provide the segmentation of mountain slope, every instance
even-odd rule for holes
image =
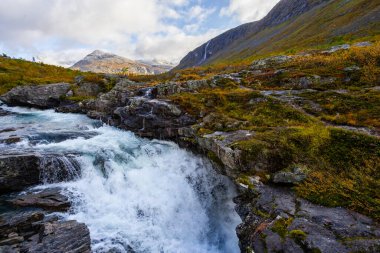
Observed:
[[[169,71],[171,68],[171,66],[165,65],[149,64],[131,60],[114,54],[103,52],[99,50],[95,50],[95,51],[88,55],[83,59],[74,64],[71,69],[77,70],[94,72],[99,73],[120,73],[147,74],[158,74]]]
[[[257,56],[283,52],[289,50],[297,50],[350,40],[360,37],[372,36],[380,33],[380,1],[366,0],[281,0],[262,20],[255,22],[244,24],[228,31],[212,39],[191,52],[182,59],[176,69],[181,69],[195,66],[206,65],[221,62],[228,62],[239,61]]]

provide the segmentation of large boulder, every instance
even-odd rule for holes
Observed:
[[[90,242],[91,243],[89,231],[85,224],[74,221],[58,221],[58,217],[46,217],[42,212],[26,211],[28,212],[14,213],[8,213],[0,216],[0,252],[47,252],[61,252],[84,253],[89,253],[91,250]]]
[[[196,123],[190,116],[182,111],[175,105],[166,100],[158,99],[151,99],[143,97],[135,97],[129,99],[127,106],[117,108],[114,113],[119,117],[121,123],[120,127],[136,132],[142,136],[158,138],[165,138],[169,139],[178,136],[180,128]]]
[[[84,253],[91,253],[91,245],[90,234],[89,230],[85,224],[79,223],[74,220],[69,221],[59,221],[47,222],[42,224],[38,235],[33,236],[29,241],[24,242],[21,246],[21,250],[27,250],[27,252],[38,252],[42,253],[59,252]]]
[[[370,218],[343,208],[332,208],[320,206],[309,202],[296,196],[292,190],[286,187],[276,187],[268,185],[264,185],[256,179],[249,179],[251,186],[246,192],[235,199],[237,212],[241,216],[243,221],[237,228],[237,234],[239,238],[241,251],[245,252],[250,249],[257,253],[266,252],[314,252],[329,253],[340,252],[344,253],[353,252],[379,252],[380,246],[380,226]]]
[[[74,157],[69,155],[66,156],[50,154],[43,155],[30,153],[32,154],[12,154],[0,155],[0,193],[4,193],[23,190],[28,187],[41,183],[51,183],[70,180],[77,178],[80,174],[80,168]]]
[[[22,190],[27,187],[40,183],[40,172],[39,165],[40,161],[37,155],[0,155],[0,193],[16,191]]]
[[[62,189],[60,188],[48,188],[41,191],[32,191],[25,194],[20,195],[9,201],[11,204],[22,207],[37,207],[42,208],[46,210],[57,211],[67,211],[70,207],[70,203],[68,197],[61,193]]]
[[[9,105],[20,106],[27,106],[41,108],[53,108],[59,106],[61,102],[62,98],[66,97],[66,95],[70,89],[70,84],[66,83],[57,83],[55,84],[42,85],[30,86],[19,86],[14,88],[4,95],[0,97],[2,101]]]

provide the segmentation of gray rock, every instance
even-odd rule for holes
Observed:
[[[343,45],[334,46],[327,50],[323,51],[322,52],[322,53],[329,54],[337,52],[337,51],[346,50],[350,49],[352,47],[348,44],[341,44]]]
[[[8,144],[12,144],[20,142],[22,140],[21,137],[13,136],[15,137],[9,137],[4,139],[0,139],[0,143],[4,143],[10,145]]]
[[[157,91],[157,96],[160,97],[171,95],[183,92],[187,92],[196,91],[197,89],[215,87],[215,84],[207,80],[188,80],[190,81],[182,82],[169,82],[157,85],[156,87]]]
[[[289,61],[293,58],[292,56],[280,55],[278,56],[276,56],[262,59],[252,62],[251,67],[252,70],[255,70],[263,68],[272,67],[270,66],[281,64]]]
[[[39,192],[38,191],[28,192],[26,194],[20,195],[9,201],[14,205],[24,207],[38,207],[42,208],[46,210],[59,211],[67,211],[70,207],[70,203],[68,198],[61,193],[62,189],[58,188],[49,188],[43,190]]]
[[[160,138],[167,138],[169,139],[178,136],[178,129],[196,123],[193,119],[185,113],[184,113],[176,106],[165,100],[157,99],[149,99],[142,97],[129,98],[128,106],[117,108],[113,114],[117,115],[120,119],[121,124],[120,127],[136,132],[142,136]]]
[[[86,78],[84,76],[80,75],[76,76],[74,79],[75,83],[79,84]]]
[[[12,112],[7,111],[2,108],[0,108],[0,116],[5,116],[13,114]],[[0,99],[1,101],[1,96]]]
[[[19,86],[14,88],[8,92],[4,95],[0,97],[0,101],[1,100],[9,105],[13,105],[28,106],[42,108],[51,108],[59,106],[61,102],[62,98],[66,97],[67,92],[70,90],[70,85],[66,83],[57,83],[55,84],[44,85],[32,86]]]
[[[95,97],[101,92],[101,88],[99,84],[86,82],[80,82],[82,83],[78,84],[78,88],[74,90],[76,91],[73,93],[77,96],[88,97]]]
[[[91,253],[91,245],[90,234],[89,230],[86,225],[73,220],[74,221],[61,221],[42,223],[39,234],[39,238],[35,240],[26,241],[21,244],[21,249],[26,250],[30,252],[39,252],[43,253],[58,252],[87,253]]]
[[[37,184],[40,182],[39,158],[35,155],[2,155],[0,158],[0,193],[10,192],[14,191],[18,191],[30,186]]]
[[[349,72],[357,71],[361,69],[361,68],[355,65],[352,66],[344,68],[344,71]]]
[[[240,171],[245,169],[241,165],[241,154],[240,150],[236,150],[230,147],[235,142],[246,140],[252,138],[254,135],[254,131],[242,130],[232,132],[215,132],[211,134],[205,135],[201,137],[196,137],[196,141],[200,148],[208,153],[210,152],[216,156],[220,160],[221,164],[218,165],[218,168],[222,174],[235,178]]]
[[[370,46],[374,43],[368,42],[370,41],[366,41],[362,42],[359,42],[354,44],[354,46],[359,47],[365,47]]]
[[[296,184],[301,182],[306,179],[307,175],[307,169],[302,167],[295,167],[291,170],[293,171],[282,171],[276,172],[273,176],[273,182],[276,183],[292,184]]]
[[[5,193],[15,191],[19,191],[31,186],[41,183],[51,183],[69,180],[79,177],[80,173],[80,168],[74,157],[50,154],[43,155],[39,154],[8,154],[6,155],[0,155],[0,193]]]
[[[297,197],[291,189],[283,187],[276,187],[257,183],[253,180],[254,187],[244,191],[246,192],[235,199],[237,212],[242,218],[243,222],[238,226],[237,231],[240,242],[240,247],[242,251],[250,247],[254,252],[323,252],[329,253],[342,252],[377,252],[380,247],[380,226],[370,218],[347,210],[343,208],[333,208],[323,207]],[[302,235],[297,238],[296,233]]]
[[[45,218],[44,214],[40,212],[35,212],[30,211],[26,212],[5,214],[0,216],[0,252],[65,252],[88,253],[91,251],[89,230],[83,223],[79,223],[75,221],[58,221],[56,217],[50,218]]]

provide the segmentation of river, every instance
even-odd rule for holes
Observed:
[[[48,177],[45,184],[36,187],[36,189],[59,186],[73,203],[69,212],[57,214],[63,219],[84,222],[89,227],[93,252],[127,252],[132,248],[135,252],[184,253],[230,253],[239,252],[238,241],[235,231],[236,227],[241,221],[234,209],[233,198],[236,194],[234,186],[226,177],[217,174],[208,161],[181,148],[171,142],[139,138],[132,133],[108,126],[82,115],[57,113],[52,110],[40,110],[17,107],[8,107],[4,105],[0,107],[15,114],[1,117],[1,128],[14,128],[15,131],[1,133],[2,137],[12,134],[21,137],[21,141],[11,144],[0,144],[0,152],[31,152],[65,154],[73,154],[82,171],[75,176],[75,180],[53,184],[49,184]]]

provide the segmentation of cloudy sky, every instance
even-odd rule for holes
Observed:
[[[5,53],[11,56],[30,59],[34,56],[47,63],[68,66],[90,53],[96,49],[112,52],[131,59],[143,59],[148,60],[155,59],[178,62],[186,53],[224,31],[243,23],[257,20],[263,17],[279,0],[0,0],[0,53]]]

